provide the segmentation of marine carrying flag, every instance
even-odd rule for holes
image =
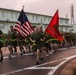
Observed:
[[[45,31],[46,32],[48,33],[53,37],[59,40],[60,41],[64,40],[63,39],[62,36],[59,31],[59,21],[58,10],[57,10],[52,19]]]
[[[26,17],[24,10],[23,12],[23,8],[22,11],[20,13],[18,20],[16,24],[15,29],[18,33],[24,37],[25,37],[32,33],[33,31],[33,29],[29,21],[28,20],[27,15]]]

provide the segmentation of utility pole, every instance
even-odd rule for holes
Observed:
[[[74,8],[72,3],[71,5],[71,25],[75,25],[74,14]]]

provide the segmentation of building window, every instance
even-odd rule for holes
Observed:
[[[63,22],[62,18],[60,21],[61,25]]]
[[[44,17],[44,21],[46,21],[46,17]]]
[[[4,19],[4,11],[2,11],[2,16]]]
[[[48,21],[49,23],[49,19],[48,17]]]
[[[53,18],[48,18],[48,24],[52,19]]]
[[[59,27],[61,28],[59,29],[63,31],[63,27]]]
[[[32,19],[34,22],[34,15],[32,15]]]
[[[11,14],[11,19],[13,19],[14,18],[14,14],[12,12]]]
[[[15,13],[15,17],[17,20],[17,13]]]
[[[29,18],[29,15],[26,14],[27,18]]]
[[[65,27],[66,33],[68,31],[68,27]]]
[[[38,16],[36,16],[36,22],[38,20]]]
[[[0,28],[3,29],[5,29],[5,24],[0,24]]]
[[[68,24],[68,22],[69,21],[65,20],[65,24]]]

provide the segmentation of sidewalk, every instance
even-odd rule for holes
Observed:
[[[75,71],[76,67],[76,58],[70,61],[62,68],[58,69],[58,75],[76,75],[74,71]],[[55,75],[55,74],[54,73],[54,75]]]

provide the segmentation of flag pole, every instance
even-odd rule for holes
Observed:
[[[43,23],[42,17],[41,19],[41,24],[42,30],[44,30]]]
[[[41,28],[42,26],[42,17],[41,19]]]

